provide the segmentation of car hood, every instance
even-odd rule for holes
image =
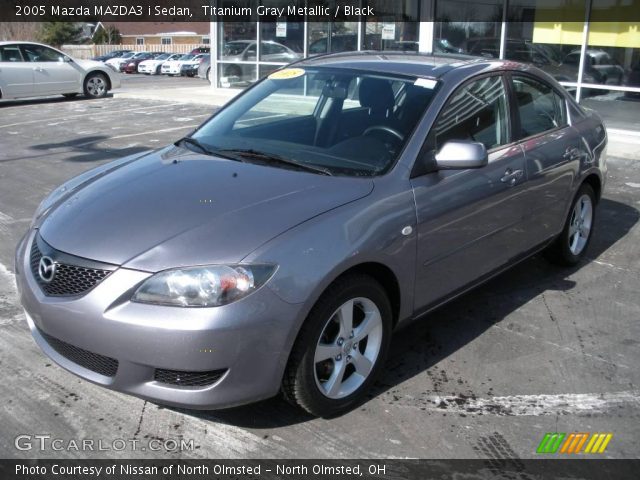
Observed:
[[[84,69],[99,68],[104,68],[104,63],[102,62],[97,61],[93,60],[88,60],[74,59],[74,61]]]
[[[373,189],[372,179],[332,177],[205,156],[177,147],[168,147],[90,178],[57,202],[40,223],[40,232],[44,240],[58,250],[86,258],[147,271],[154,271],[183,266],[237,262],[267,241],[313,217],[368,195]]]

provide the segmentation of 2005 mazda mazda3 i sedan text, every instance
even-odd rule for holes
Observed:
[[[598,116],[581,108],[553,79],[530,65],[481,59],[367,52],[319,56],[277,71],[240,95],[187,137],[166,148],[127,157],[82,174],[55,190],[38,208],[30,229],[17,248],[16,271],[22,301],[34,339],[44,352],[64,368],[97,384],[164,404],[199,409],[222,408],[260,400],[282,392],[287,399],[318,416],[340,415],[361,401],[383,366],[392,331],[542,249],[556,262],[573,266],[584,257],[594,227],[596,208],[606,178],[606,132]]]

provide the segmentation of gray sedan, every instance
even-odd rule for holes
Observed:
[[[580,107],[553,79],[534,67],[502,61],[407,54],[348,53],[309,59],[275,72],[233,100],[190,135],[165,148],[123,158],[78,176],[54,191],[38,208],[31,227],[17,247],[16,274],[22,301],[35,342],[60,366],[96,384],[164,404],[197,409],[223,408],[264,399],[282,392],[288,400],[317,416],[337,416],[360,403],[382,369],[393,331],[540,251],[559,264],[574,265],[585,258],[606,176],[606,131],[597,115]]]

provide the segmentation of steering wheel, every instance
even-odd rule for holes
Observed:
[[[391,135],[397,139],[402,142],[404,139],[404,135],[398,131],[388,126],[382,125],[375,125],[366,129],[363,133],[365,136],[375,131],[380,131]]]

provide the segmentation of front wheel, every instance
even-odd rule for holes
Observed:
[[[294,345],[283,380],[282,390],[286,399],[302,408],[313,415],[321,417],[332,417],[346,412],[358,404],[364,397],[379,373],[388,349],[391,335],[392,313],[389,300],[383,287],[371,277],[364,275],[349,275],[338,280],[324,293],[310,313]]]
[[[107,80],[104,74],[100,73],[89,74],[85,80],[84,85],[84,92],[87,97],[92,98],[102,98],[106,96],[108,91],[108,85]]]
[[[595,224],[596,202],[596,197],[591,185],[585,184],[580,187],[574,199],[567,218],[565,224],[563,231],[553,244],[546,251],[548,259],[555,263],[567,266],[572,266],[577,264],[585,255],[590,242]]]

